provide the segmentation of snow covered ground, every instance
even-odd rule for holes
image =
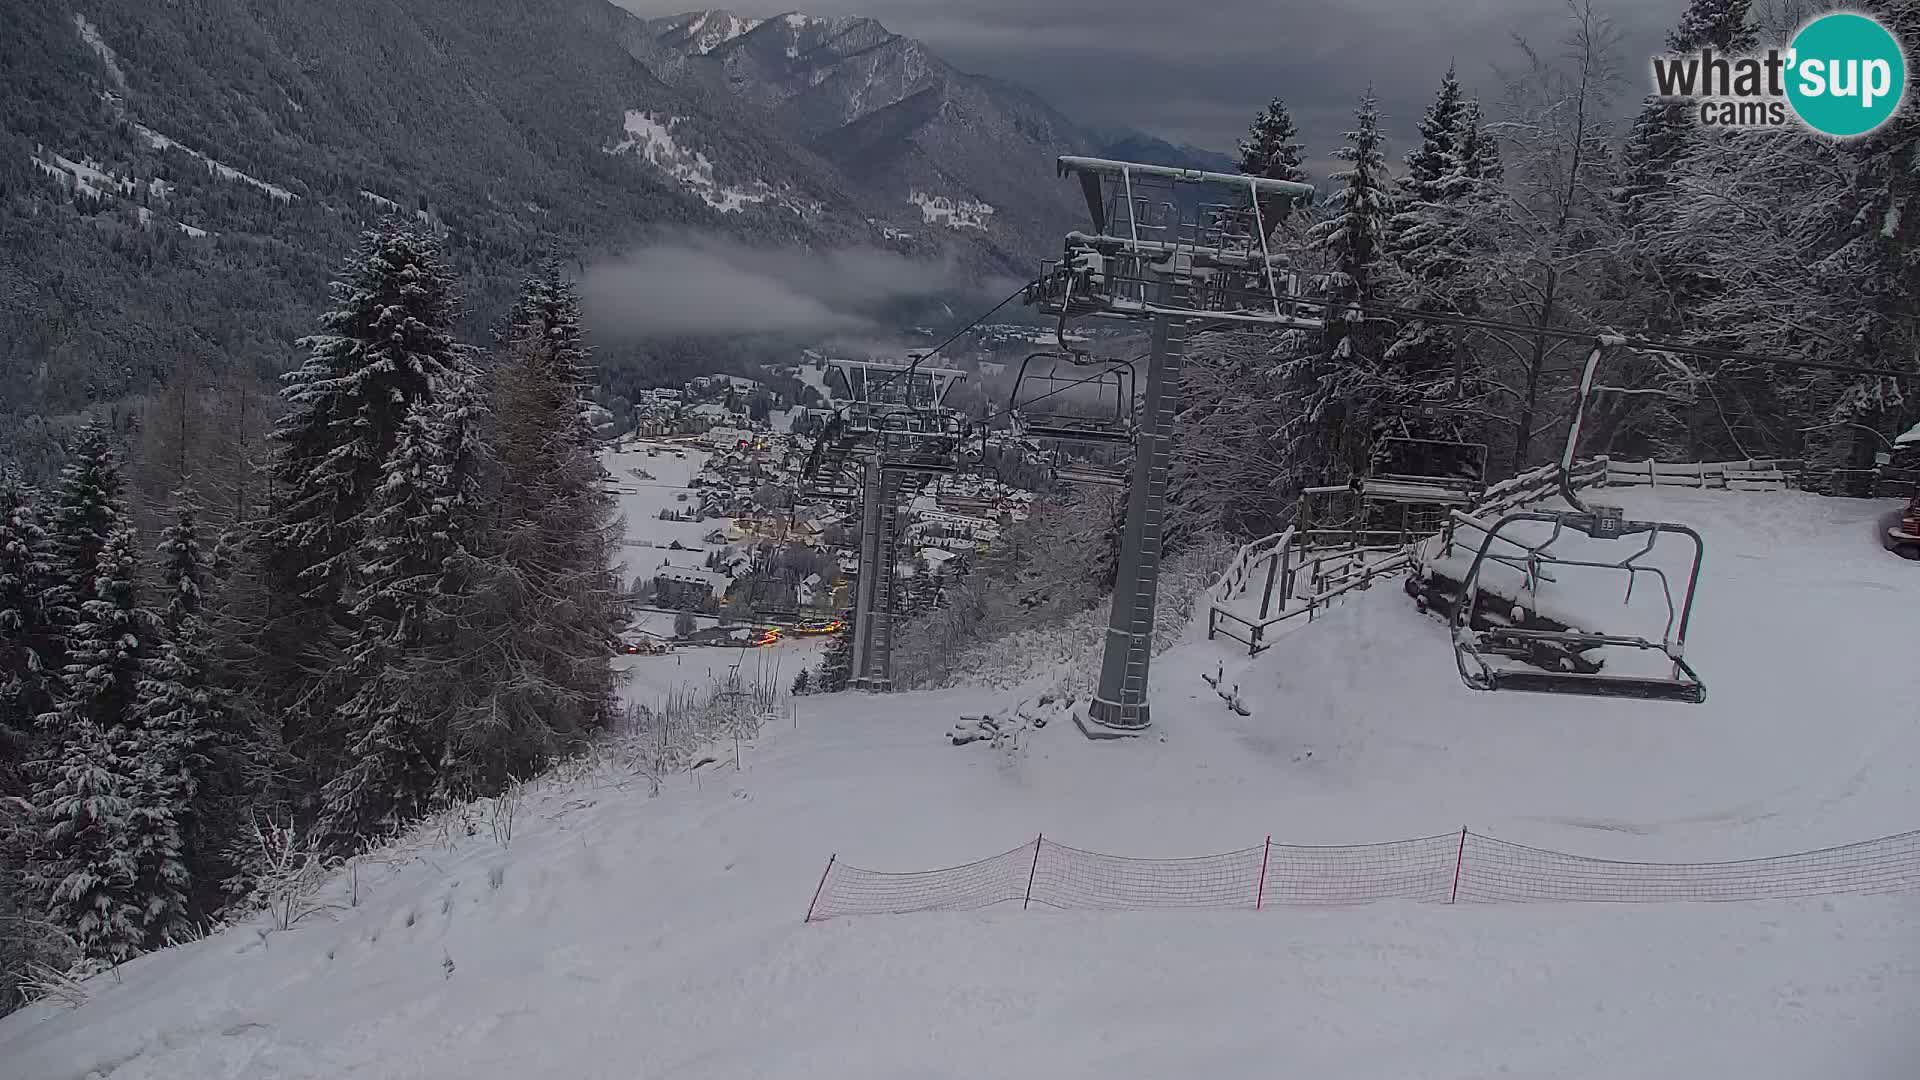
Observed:
[[[731,519],[718,518],[701,521],[661,521],[658,514],[665,508],[680,513],[699,510],[699,493],[687,486],[708,460],[709,452],[687,444],[664,443],[638,445],[642,448],[604,455],[604,461],[613,478],[617,509],[626,523],[622,551],[623,579],[650,573],[662,564],[693,569],[705,568],[706,552],[715,546],[704,539],[716,530],[724,531],[732,526]],[[677,542],[683,550],[673,550],[671,545]],[[646,447],[652,446],[656,452],[650,456]]]
[[[1690,521],[1709,544],[1692,651],[1711,694],[1701,707],[1478,693],[1460,686],[1443,625],[1418,614],[1394,584],[1360,593],[1250,662],[1193,630],[1155,665],[1155,734],[1137,741],[1089,744],[1070,725],[1050,724],[1014,756],[941,738],[959,713],[1008,705],[1019,690],[801,697],[797,725],[770,727],[733,768],[672,777],[657,797],[614,756],[561,771],[528,790],[505,840],[487,806],[359,865],[356,898],[342,875],[328,897],[338,905],[283,933],[252,924],[129,964],[75,1011],[39,1006],[0,1022],[0,1072],[7,1080],[328,1077],[573,1078],[1126,1077],[1911,1077],[1919,1060],[1920,896],[1700,905],[1411,905],[1255,912],[982,912],[801,922],[827,856],[886,871],[950,865],[1005,850],[1036,835],[1115,854],[1185,856],[1260,843],[1388,840],[1457,828],[1586,854],[1633,859],[1730,859],[1866,838],[1918,826],[1920,666],[1910,660],[1920,573],[1877,547],[1869,524],[1884,505],[1792,494],[1640,491],[1620,496],[1633,511]],[[1253,710],[1229,712],[1199,676],[1221,664]]]

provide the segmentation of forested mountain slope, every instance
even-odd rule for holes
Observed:
[[[466,290],[469,336],[499,317],[512,283],[541,257],[615,250],[662,226],[730,230],[764,243],[851,244],[877,238],[829,167],[771,131],[750,109],[664,84],[628,51],[651,47],[637,20],[601,0],[555,0],[535,6],[506,0],[350,0],[318,6],[282,0],[195,0],[162,6],[135,0],[92,0],[82,5],[9,5],[0,23],[0,283],[0,409],[14,417],[60,412],[141,389],[189,353],[266,373],[283,369],[325,295],[326,276],[362,228],[388,213],[421,214],[444,233],[448,255]],[[631,152],[635,113],[669,124],[690,175]],[[765,196],[721,209],[711,195],[749,186]]]

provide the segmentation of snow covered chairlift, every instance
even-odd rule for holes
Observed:
[[[1079,354],[1063,350],[1032,353],[1023,360],[1010,395],[1008,410],[1018,421],[1022,432],[1031,438],[1114,447],[1133,445],[1135,430],[1134,401],[1134,370],[1131,362],[1084,360]],[[1078,462],[1053,467],[1053,479],[1066,484],[1117,487],[1128,487],[1130,469]],[[1034,371],[1032,365],[1039,360],[1063,361],[1077,365],[1105,365],[1101,370],[1077,378],[1059,374],[1050,366],[1046,372]],[[1090,387],[1095,402],[1092,410],[1072,410],[1061,396],[1078,387]]]
[[[1484,535],[1462,586],[1462,598],[1454,613],[1453,642],[1460,677],[1469,688],[1492,691],[1507,690],[1699,703],[1705,700],[1705,686],[1685,657],[1686,638],[1704,554],[1703,540],[1693,528],[1679,523],[1627,520],[1618,507],[1584,503],[1572,487],[1571,472],[1587,401],[1592,391],[1595,369],[1610,339],[1597,341],[1586,364],[1572,426],[1559,469],[1561,493],[1570,510],[1527,509],[1510,512],[1489,527],[1456,510],[1455,521],[1483,529]],[[1520,571],[1530,593],[1539,581],[1555,579],[1554,567],[1580,567],[1619,571],[1627,575],[1627,597],[1638,580],[1650,579],[1660,587],[1666,606],[1666,625],[1658,641],[1639,636],[1520,626],[1494,605],[1517,603],[1481,589],[1481,576],[1491,563]],[[1669,662],[1666,675],[1632,675],[1547,669],[1531,662],[1544,654],[1577,655],[1599,647],[1657,651]],[[1684,537],[1690,547],[1684,585],[1676,594],[1676,576],[1646,561],[1665,536]],[[1633,545],[1629,555],[1612,559],[1555,553],[1570,532],[1591,540]],[[1528,540],[1537,529],[1531,522],[1551,525],[1544,539]]]

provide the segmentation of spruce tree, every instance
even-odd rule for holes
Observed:
[[[81,620],[67,634],[68,661],[64,674],[65,691],[51,712],[41,715],[40,724],[56,733],[86,718],[102,733],[117,738],[134,724],[142,662],[154,655],[159,626],[153,614],[138,603],[137,588],[138,568],[132,529],[121,525],[110,534],[85,589],[92,596],[80,606]]]
[[[83,713],[62,728],[60,739],[36,765],[32,823],[37,843],[27,867],[27,881],[40,908],[54,924],[71,936],[88,959],[116,964],[136,954],[143,944],[142,905],[135,891],[137,872],[127,841],[130,774],[113,740]]]
[[[133,744],[135,788],[138,795],[130,826],[140,842],[136,855],[146,907],[143,925],[152,947],[180,938],[190,919],[208,915],[217,904],[217,886],[227,869],[226,848],[238,833],[239,803],[243,800],[237,740],[233,736],[228,695],[211,680],[212,659],[208,631],[196,616],[183,619],[159,654],[146,665]]]
[[[1453,249],[1447,220],[1456,185],[1451,183],[1462,163],[1462,138],[1467,135],[1465,102],[1454,69],[1450,66],[1419,126],[1423,141],[1406,156],[1406,173],[1397,180],[1401,200],[1392,220],[1392,255],[1397,274],[1401,304],[1427,311],[1446,312],[1451,308],[1451,287],[1460,270],[1460,253]],[[1415,318],[1402,321],[1383,354],[1398,381],[1407,384],[1409,398],[1427,397],[1421,384],[1432,382],[1433,373],[1453,363],[1458,339],[1452,327]],[[1409,433],[1428,434],[1426,424]]]
[[[385,480],[384,467],[414,404],[431,396],[434,382],[447,373],[458,352],[449,330],[457,309],[454,289],[433,237],[401,224],[390,223],[366,235],[334,289],[335,306],[322,317],[323,332],[303,340],[310,353],[302,367],[287,376],[283,394],[291,409],[273,433],[276,517],[267,533],[267,582],[275,607],[262,640],[263,680],[276,689],[270,705],[289,727],[287,742],[321,783],[340,769],[345,737],[331,722],[344,691],[327,674],[342,666],[336,648],[350,630],[353,599],[346,592],[368,506]]]
[[[1262,178],[1304,182],[1306,177],[1302,164],[1303,145],[1298,140],[1297,128],[1282,100],[1276,97],[1257,115],[1250,128],[1248,137],[1240,141],[1238,166],[1241,173]]]
[[[191,489],[183,488],[172,492],[175,520],[162,531],[158,551],[165,594],[165,607],[161,610],[163,623],[169,631],[175,630],[186,621],[200,617],[207,585],[209,561],[201,543],[194,497]]]
[[[35,506],[34,494],[14,473],[0,471],[0,797],[22,795],[25,778],[20,769],[29,753],[35,716],[49,708],[48,687],[49,666],[59,655],[47,609],[48,595],[54,584],[55,551]]]
[[[46,751],[37,768],[33,798],[40,843],[33,855],[31,874],[52,916],[95,958],[120,961],[146,943],[150,905],[170,906],[172,891],[160,864],[175,845],[166,809],[150,805],[140,781],[144,740],[136,731],[139,672],[155,646],[156,619],[136,602],[137,564],[131,527],[117,526],[106,539],[80,609],[81,621],[70,630],[64,694],[54,710],[41,716]],[[116,496],[103,504],[117,516],[123,511]]]
[[[145,866],[148,880],[162,884],[177,880],[184,902],[151,907],[146,927],[152,945],[179,936],[188,920],[209,916],[219,903],[218,885],[232,870],[225,853],[237,835],[245,790],[246,742],[239,728],[231,694],[219,683],[211,633],[202,615],[208,570],[202,558],[194,509],[188,492],[175,492],[175,520],[164,532],[158,548],[162,563],[162,582],[170,602],[162,617],[167,639],[159,654],[144,665],[136,729],[139,740],[137,779],[145,804],[166,809],[178,853],[169,857],[158,820],[135,817],[135,826],[147,825],[154,842]]]
[[[1332,154],[1349,165],[1329,178],[1338,183],[1333,211],[1309,231],[1310,245],[1325,255],[1330,265],[1318,284],[1320,291],[1330,303],[1326,313],[1327,356],[1339,360],[1353,358],[1353,330],[1361,321],[1360,312],[1344,307],[1370,297],[1376,263],[1386,251],[1395,201],[1390,189],[1376,97],[1369,86],[1357,110],[1355,128],[1343,134],[1348,142]]]
[[[83,606],[94,597],[93,585],[101,552],[125,518],[123,482],[117,457],[106,427],[96,424],[84,428],[76,441],[72,460],[64,467],[51,519],[51,531],[56,557],[56,580],[47,597],[48,613],[54,624],[64,630],[84,620]]]
[[[1309,230],[1309,246],[1325,263],[1315,287],[1327,303],[1317,358],[1296,354],[1278,362],[1285,394],[1297,401],[1301,420],[1288,438],[1295,446],[1288,452],[1317,458],[1312,470],[1332,482],[1360,464],[1367,440],[1372,403],[1395,392],[1380,370],[1378,335],[1357,305],[1374,296],[1376,272],[1388,250],[1394,207],[1375,95],[1369,86],[1356,112],[1356,126],[1344,134],[1348,141],[1332,155],[1349,166],[1330,178],[1339,184],[1329,212]]]
[[[280,489],[278,522],[272,539],[282,553],[293,593],[321,603],[339,600],[362,510],[382,481],[382,468],[413,403],[430,395],[432,382],[446,371],[456,351],[449,329],[457,307],[452,285],[432,236],[392,225],[382,232],[367,234],[341,281],[334,284],[335,306],[321,320],[325,332],[302,340],[310,354],[302,367],[289,375],[283,395],[292,409],[272,435],[278,447],[273,468]]]
[[[1306,182],[1306,173],[1302,165],[1303,144],[1299,143],[1297,128],[1282,100],[1275,97],[1256,117],[1251,126],[1248,137],[1239,144],[1239,169],[1242,174],[1268,179]],[[1294,200],[1286,197],[1263,198],[1259,204],[1260,216],[1270,235],[1294,206]]]
[[[1402,201],[1391,222],[1395,301],[1401,306],[1444,314],[1474,314],[1478,302],[1462,281],[1480,245],[1474,227],[1500,171],[1496,144],[1482,127],[1478,102],[1465,98],[1450,67],[1421,124],[1422,144],[1407,156],[1408,172],[1399,182]],[[1382,393],[1388,407],[1373,422],[1374,438],[1390,435],[1451,440],[1486,436],[1468,403],[1479,397],[1486,383],[1470,363],[1463,330],[1415,316],[1401,319],[1385,349]]]
[[[181,724],[191,717],[157,708],[152,717],[157,723],[129,729],[119,750],[125,763],[128,806],[125,822],[125,847],[134,872],[132,894],[137,906],[136,919],[143,949],[161,948],[187,939],[190,923],[189,909],[192,878],[188,863],[184,817],[196,792],[195,773],[202,760],[196,752],[200,733]],[[164,651],[152,663],[164,671],[171,654]]]
[[[1503,171],[1497,140],[1485,129],[1480,102],[1475,98],[1467,101],[1460,114],[1458,133],[1454,140],[1456,160],[1445,188],[1450,197],[1461,197],[1463,185],[1491,185],[1502,179]]]
[[[422,401],[411,411],[387,460],[385,480],[367,514],[357,552],[362,598],[355,608],[356,634],[347,657],[358,690],[340,708],[338,725],[349,741],[348,766],[325,785],[327,833],[340,843],[385,832],[425,812],[434,789],[446,739],[444,702],[436,700],[432,663],[442,659],[447,630],[438,602],[444,565],[454,556],[458,537],[440,486],[447,475],[435,407]]]
[[[1403,205],[1438,201],[1444,197],[1443,183],[1455,165],[1457,156],[1456,140],[1461,133],[1465,101],[1454,66],[1449,66],[1433,101],[1418,124],[1422,142],[1406,155],[1406,173],[1396,180]]]

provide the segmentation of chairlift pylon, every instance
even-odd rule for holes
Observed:
[[[1561,495],[1570,510],[1527,509],[1510,512],[1489,526],[1457,511],[1455,521],[1483,530],[1483,538],[1463,582],[1453,621],[1453,645],[1461,678],[1469,688],[1492,691],[1505,690],[1701,703],[1706,687],[1685,657],[1686,641],[1704,554],[1704,542],[1695,530],[1682,523],[1628,520],[1619,507],[1585,503],[1572,488],[1571,471],[1595,370],[1610,342],[1600,338],[1587,359],[1568,439],[1559,467]],[[1658,640],[1643,636],[1594,632],[1540,616],[1538,598],[1541,585],[1559,581],[1555,568],[1585,568],[1623,572],[1628,601],[1637,582],[1650,579],[1658,586],[1666,608],[1665,625]],[[1621,674],[1602,671],[1606,660],[1588,655],[1598,648],[1662,653],[1666,662],[1665,674]],[[1685,575],[1673,575],[1648,560],[1664,536],[1681,536],[1691,544]],[[1502,597],[1483,587],[1483,575],[1491,566],[1503,566],[1520,576],[1516,596]],[[1632,549],[1623,557],[1604,557],[1566,549],[1624,543]],[[1676,578],[1684,576],[1684,585],[1676,596]],[[1585,539],[1570,543],[1570,534]],[[1545,538],[1535,536],[1546,525]]]

